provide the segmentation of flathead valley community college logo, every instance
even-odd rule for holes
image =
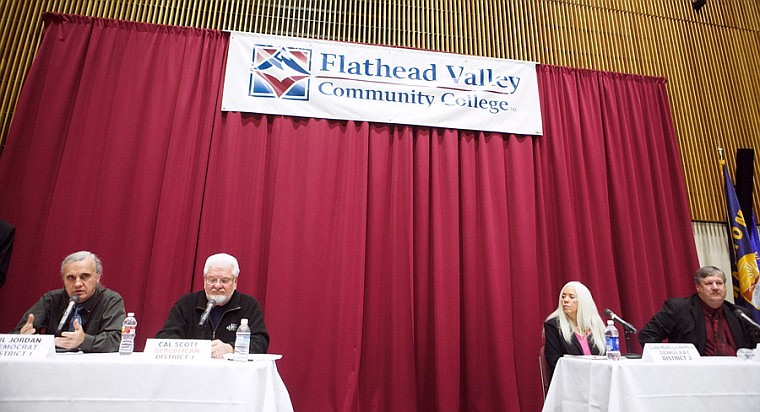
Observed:
[[[253,50],[253,63],[251,70],[249,85],[249,95],[254,97],[277,98],[292,100],[308,100],[309,96],[310,69],[311,63],[311,49],[256,45]]]

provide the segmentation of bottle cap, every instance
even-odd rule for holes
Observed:
[[[614,324],[613,320],[607,320],[607,325],[614,325]]]
[[[133,317],[134,315],[134,313],[132,312],[128,312],[127,315],[129,317]]]
[[[246,318],[242,318],[240,322],[242,326],[243,325],[247,325],[248,323],[248,319]]]

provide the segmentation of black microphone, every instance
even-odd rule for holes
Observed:
[[[734,308],[734,314],[759,330],[760,330],[760,325],[747,315],[745,312],[738,308]]]
[[[79,299],[78,295],[71,296],[66,309],[60,321],[56,330],[56,335],[60,335],[64,326],[71,315],[72,311],[77,303],[78,303]]]
[[[629,323],[619,317],[613,312],[608,308],[604,309],[604,314],[611,319],[621,324],[625,329],[631,333],[636,334],[638,332],[636,328]]]
[[[204,327],[204,326],[208,319],[210,312],[215,305],[216,305],[216,301],[214,299],[210,299],[208,302],[205,310],[201,316],[198,326],[200,328]]]

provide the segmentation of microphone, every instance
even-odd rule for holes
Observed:
[[[56,334],[59,335],[61,334],[62,330],[68,319],[70,317],[75,305],[78,303],[79,299],[78,295],[71,296],[62,318],[61,319],[56,330]]]
[[[613,312],[608,308],[604,309],[604,314],[608,317],[616,322],[620,323],[628,332],[635,334],[638,332],[636,328],[629,323],[619,317]]]
[[[760,325],[747,315],[745,312],[738,308],[734,308],[734,314],[759,330],[760,330]]]
[[[206,309],[205,310],[201,316],[198,326],[200,328],[204,327],[204,326],[208,319],[209,314],[212,309],[216,304],[216,302],[214,299],[210,299],[207,303]]]

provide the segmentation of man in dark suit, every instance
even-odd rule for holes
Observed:
[[[4,285],[7,275],[14,241],[15,235],[15,228],[7,222],[0,220],[0,288]]]
[[[671,343],[692,343],[702,356],[735,356],[738,348],[754,348],[760,340],[760,332],[746,322],[738,318],[734,312],[737,308],[747,313],[746,309],[726,301],[726,275],[716,266],[706,266],[697,271],[695,277],[696,294],[686,298],[673,298],[666,300],[662,308],[641,330],[638,335],[641,345],[648,343],[659,343],[666,339]]]

